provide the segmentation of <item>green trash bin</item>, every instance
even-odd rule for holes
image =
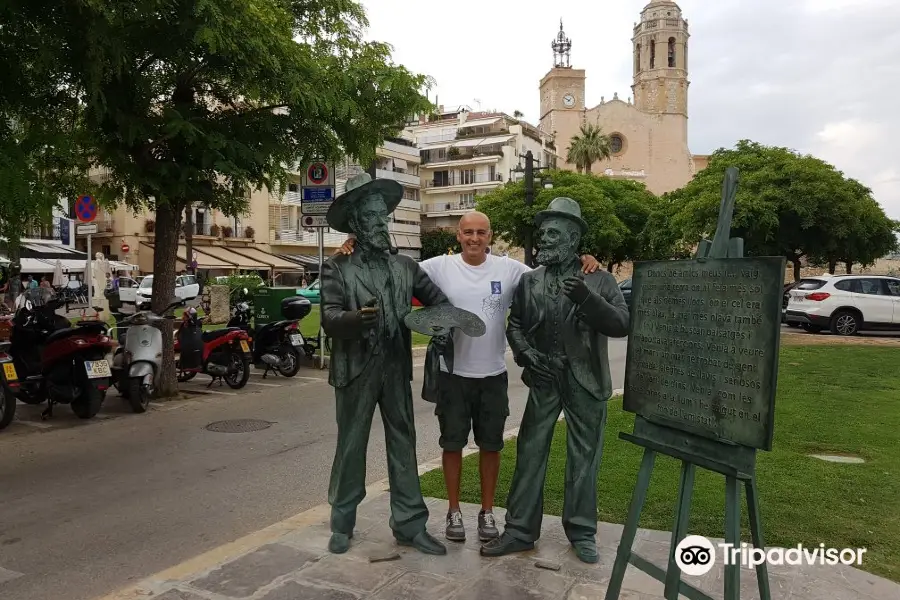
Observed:
[[[284,318],[281,313],[281,303],[285,298],[297,296],[297,287],[260,287],[255,290],[253,294],[254,314],[254,330],[257,330],[263,326],[271,322],[281,320]]]

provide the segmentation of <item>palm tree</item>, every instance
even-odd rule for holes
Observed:
[[[578,173],[591,173],[591,166],[595,161],[611,158],[611,146],[609,137],[603,134],[601,126],[584,122],[580,128],[580,132],[571,138],[566,159],[568,163],[576,165]]]

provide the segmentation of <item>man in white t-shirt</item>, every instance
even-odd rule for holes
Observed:
[[[458,332],[453,337],[453,374],[449,374],[442,358],[435,413],[439,421],[443,471],[449,502],[445,535],[450,541],[464,541],[466,536],[459,501],[462,466],[462,451],[468,444],[470,431],[479,449],[479,464],[482,508],[478,517],[478,536],[483,543],[500,535],[492,512],[500,465],[500,452],[504,445],[503,434],[509,413],[508,382],[506,363],[506,319],[515,289],[523,273],[531,270],[527,265],[510,258],[489,254],[492,233],[488,216],[474,211],[461,216],[456,237],[463,250],[458,254],[436,256],[421,262],[420,266],[434,283],[443,291],[453,305],[478,315],[486,324],[486,333],[475,339]],[[584,272],[594,272],[601,266],[592,256],[582,256]],[[341,249],[352,253],[353,240],[348,240]]]

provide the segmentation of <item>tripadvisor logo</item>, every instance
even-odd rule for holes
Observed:
[[[866,548],[848,548],[840,549],[827,547],[821,542],[818,547],[805,547],[800,543],[796,547],[760,549],[743,542],[738,548],[724,542],[715,545],[704,536],[686,536],[676,547],[675,554],[676,564],[684,574],[694,576],[704,575],[712,569],[718,557],[724,565],[737,565],[752,567],[765,563],[772,565],[861,565],[863,556],[867,552]]]

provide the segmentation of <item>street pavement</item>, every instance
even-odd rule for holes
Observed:
[[[293,379],[253,376],[246,389],[207,388],[205,376],[182,386],[186,398],[155,404],[147,414],[133,415],[113,391],[98,419],[80,422],[66,406],[58,406],[53,420],[40,422],[40,408],[20,405],[17,420],[0,434],[0,597],[4,600],[88,600],[108,593],[327,501],[327,486],[336,437],[332,390],[327,383],[327,372],[309,368]],[[438,430],[432,404],[420,400],[422,360],[418,358],[414,388],[419,463],[438,458]],[[367,481],[371,483],[387,478],[382,424],[376,412],[368,452]],[[508,356],[511,407],[507,428],[518,427],[528,392],[520,380],[520,371]],[[213,422],[242,419],[262,420],[266,429],[244,433],[221,433],[205,429]],[[610,340],[610,359],[614,389],[623,387],[626,341]]]

